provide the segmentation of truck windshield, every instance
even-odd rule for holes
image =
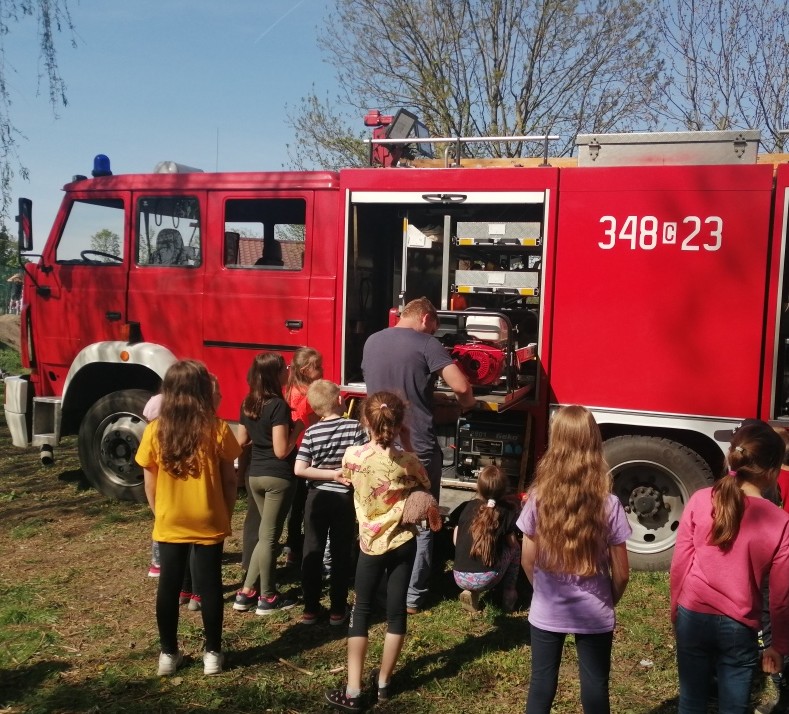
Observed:
[[[68,216],[56,248],[56,261],[63,264],[104,265],[118,265],[124,262],[124,202],[120,199],[95,199],[91,200],[75,200],[71,205]]]

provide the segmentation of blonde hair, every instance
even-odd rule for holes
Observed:
[[[745,507],[745,496],[740,486],[742,482],[748,482],[763,491],[772,485],[785,456],[786,448],[784,440],[769,424],[760,420],[748,420],[748,422],[736,430],[732,438],[727,456],[728,474],[723,476],[714,484],[712,492],[713,506],[713,524],[708,543],[726,550],[730,548],[738,535]]]
[[[405,319],[416,318],[420,320],[426,315],[437,321],[438,317],[436,308],[428,298],[423,296],[410,301],[403,307],[400,317]]]
[[[486,503],[483,507],[479,508],[470,525],[471,544],[470,557],[479,559],[485,566],[492,567],[495,563],[500,539],[504,508],[499,502],[506,494],[508,486],[507,477],[500,468],[494,465],[489,465],[482,469],[477,479],[477,496]],[[491,507],[487,506],[488,501],[494,501],[495,505]]]
[[[578,404],[559,409],[551,422],[549,447],[537,466],[533,490],[538,515],[536,531],[537,561],[542,570],[590,577],[598,572],[607,548],[608,516],[606,504],[610,491],[609,468],[604,459],[600,431],[590,411]]]
[[[388,448],[392,445],[402,426],[405,414],[405,404],[401,398],[390,392],[382,391],[365,398],[362,409],[364,423],[369,429],[372,441],[384,448]]]
[[[340,400],[341,391],[338,385],[329,380],[319,379],[310,384],[307,391],[307,399],[310,406],[319,417],[323,417],[332,414],[342,414],[342,408]]]

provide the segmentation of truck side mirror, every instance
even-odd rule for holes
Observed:
[[[18,203],[19,214],[15,217],[19,225],[18,230],[18,242],[20,252],[27,252],[32,251],[33,247],[32,216],[32,200],[25,198],[19,198]]]

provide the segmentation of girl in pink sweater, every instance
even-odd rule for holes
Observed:
[[[705,713],[712,674],[717,671],[719,711],[723,713],[747,712],[751,684],[759,658],[757,637],[762,609],[761,585],[769,577],[770,611],[773,628],[773,644],[762,654],[762,668],[769,673],[781,670],[782,656],[789,653],[789,541],[789,515],[761,496],[764,491],[774,486],[785,452],[784,442],[766,422],[750,420],[734,432],[727,458],[728,472],[710,488],[698,490],[689,501],[679,526],[670,577],[671,591],[671,616],[675,626],[680,689],[679,714]]]

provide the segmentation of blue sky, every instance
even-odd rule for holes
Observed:
[[[171,160],[208,170],[280,170],[288,160],[286,147],[295,137],[285,121],[285,105],[295,106],[314,86],[319,95],[334,94],[334,71],[321,60],[319,38],[331,0],[70,0],[78,47],[72,49],[65,36],[59,38],[59,66],[67,87],[68,104],[55,119],[48,102],[47,87],[37,83],[36,25],[28,20],[14,27],[6,42],[7,57],[14,69],[8,76],[12,99],[12,120],[27,139],[20,140],[21,157],[30,172],[30,181],[15,180],[14,196],[24,195],[34,200],[34,225],[36,248],[43,246],[62,196],[61,186],[77,173],[89,175],[95,153],[109,155],[114,173],[149,172],[161,160]]]

